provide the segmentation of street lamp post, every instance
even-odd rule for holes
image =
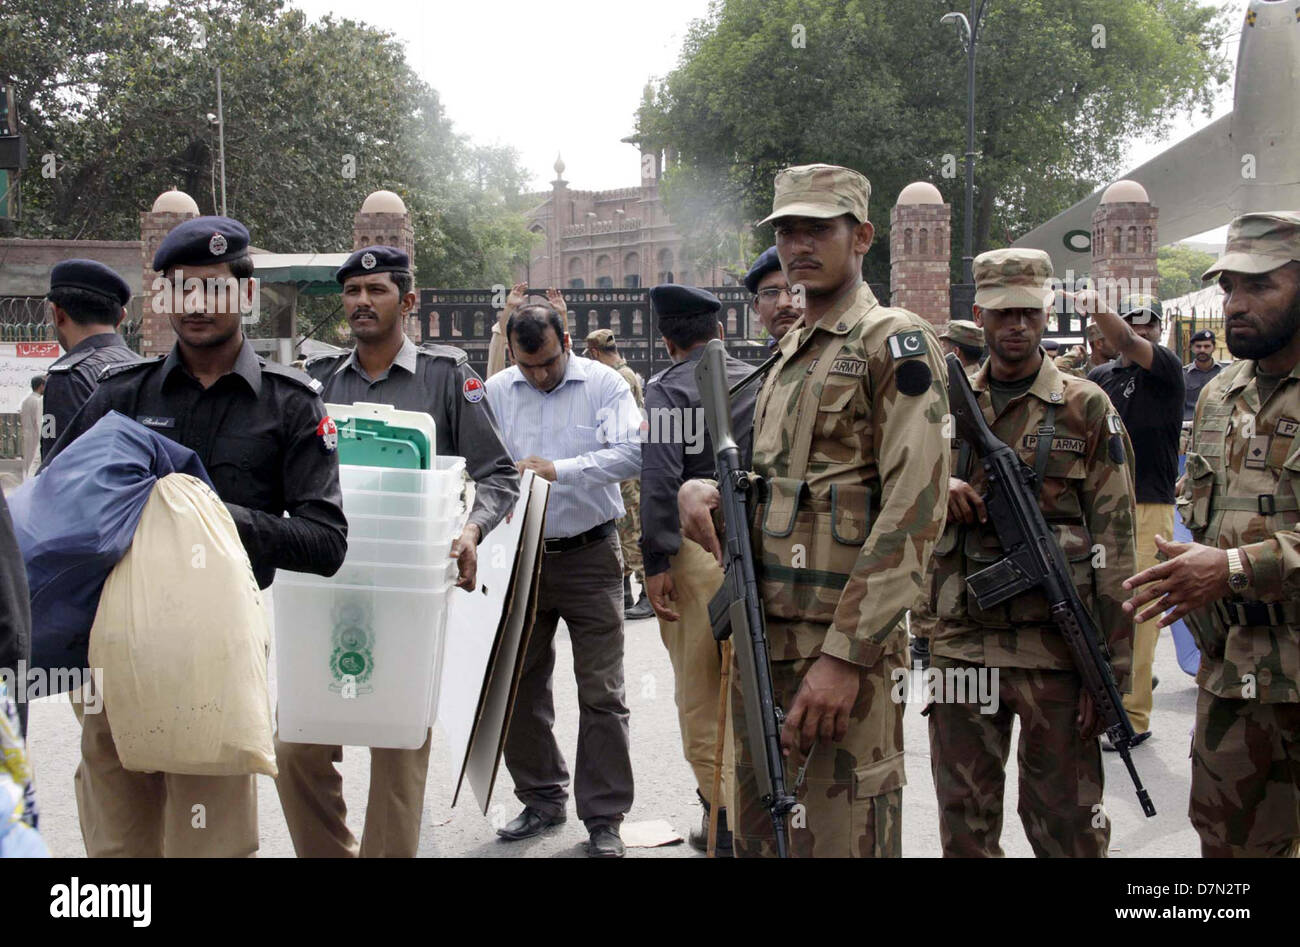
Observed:
[[[953,12],[944,15],[939,22],[943,24],[956,24],[960,31],[967,56],[967,144],[965,156],[965,200],[963,244],[963,282],[969,284],[973,282],[972,264],[973,254],[975,135],[975,65],[980,22],[987,0],[970,0],[970,18],[963,13]]]

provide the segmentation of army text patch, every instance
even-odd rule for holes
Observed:
[[[852,358],[837,358],[832,364],[829,373],[854,377],[861,377],[866,371],[867,364],[864,360]]]
[[[1275,433],[1280,436],[1285,437],[1294,437],[1300,430],[1300,421],[1285,417],[1278,418],[1275,428]]]
[[[1050,449],[1054,451],[1066,451],[1081,454],[1085,453],[1086,443],[1083,438],[1053,437]],[[1032,450],[1037,448],[1039,437],[1035,434],[1026,434],[1021,441],[1024,448]]]
[[[888,338],[888,345],[892,356],[897,359],[926,354],[928,349],[923,330],[913,330],[896,334]]]

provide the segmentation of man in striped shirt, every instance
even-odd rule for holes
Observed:
[[[575,783],[577,814],[590,832],[589,855],[620,858],[625,852],[618,828],[634,799],[623,669],[622,558],[615,523],[624,513],[618,482],[640,474],[640,414],[628,385],[614,370],[598,362],[573,356],[563,317],[550,305],[527,305],[512,313],[505,330],[514,365],[487,379],[487,397],[497,415],[506,445],[521,472],[527,468],[551,482],[537,613],[527,649],[505,749],[505,761],[525,810],[497,834],[511,841],[533,836],[566,820],[569,772],[553,733],[554,712],[551,679],[555,661],[554,637],[559,620],[564,619],[571,638],[580,711]]]

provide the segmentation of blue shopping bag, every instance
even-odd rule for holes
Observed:
[[[174,472],[189,474],[212,485],[196,453],[113,410],[59,453],[39,475],[26,482],[8,498],[16,538],[24,559],[31,597],[32,647],[29,673],[44,671],[50,693],[71,687],[72,671],[86,668],[89,638],[104,581],[131,545],[138,520],[157,480]]]

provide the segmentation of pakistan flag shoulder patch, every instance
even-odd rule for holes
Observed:
[[[894,360],[925,354],[929,351],[923,330],[910,330],[890,336],[887,341],[889,350]]]

